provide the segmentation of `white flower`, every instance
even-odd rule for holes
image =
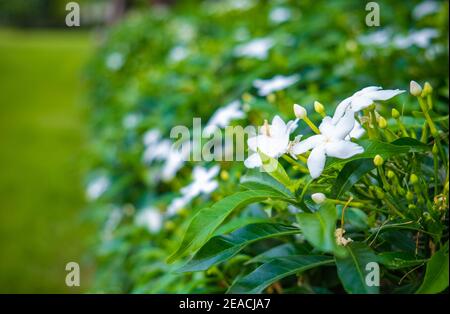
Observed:
[[[258,94],[261,96],[265,96],[273,92],[284,89],[296,83],[300,79],[300,75],[296,74],[288,76],[277,75],[271,79],[267,80],[258,79],[253,82],[253,86],[258,89]]]
[[[324,202],[326,199],[326,198],[325,194],[321,193],[314,193],[311,195],[311,199],[317,204],[320,204]]]
[[[263,60],[267,58],[269,50],[273,47],[274,41],[270,38],[258,38],[260,39],[255,39],[245,44],[238,45],[234,50],[234,55],[238,57],[249,57],[258,59]]]
[[[113,71],[117,71],[118,70],[123,66],[124,62],[124,58],[122,54],[118,52],[114,52],[110,54],[109,54],[106,59],[106,67],[111,70]]]
[[[215,166],[209,169],[198,166],[193,169],[193,182],[188,185],[180,190],[181,196],[176,198],[172,200],[167,209],[167,213],[169,216],[173,215],[177,213],[183,208],[194,198],[203,193],[208,194],[215,190],[218,186],[218,181],[213,179],[218,175],[220,168],[219,166]]]
[[[89,183],[87,187],[86,194],[88,199],[90,200],[94,200],[100,197],[108,188],[110,184],[110,182],[108,178],[104,176],[99,176]]]
[[[209,169],[198,166],[193,169],[193,182],[188,185],[180,190],[182,194],[192,199],[193,198],[201,194],[201,193],[208,194],[215,190],[218,186],[218,182],[219,181],[212,179],[218,175],[220,169],[221,168],[217,165]]]
[[[149,207],[138,212],[138,213],[135,218],[135,222],[138,226],[142,226],[146,228],[150,233],[156,233],[160,231],[162,227],[163,221],[163,217],[157,208]]]
[[[360,111],[368,107],[376,101],[382,101],[390,99],[399,94],[403,93],[405,90],[384,90],[380,87],[374,86],[363,88],[363,89],[355,93],[351,96],[343,100],[337,107],[334,115],[332,121],[335,125],[344,114],[348,107],[351,111],[356,112]]]
[[[307,112],[305,108],[295,103],[293,107],[295,116],[299,119],[305,119],[303,118],[307,117]]]
[[[166,156],[164,165],[162,169],[161,177],[164,182],[168,182],[174,178],[179,169],[181,169],[187,159],[188,159],[190,151],[186,149],[177,149],[172,145],[171,149],[168,152],[167,156]]]
[[[144,152],[143,158],[144,162],[148,163],[149,164],[153,162],[155,160],[165,160],[169,158],[171,156],[172,144],[170,140],[162,140],[162,141],[154,143],[151,144],[147,146]]]
[[[424,1],[416,6],[414,9],[412,14],[415,19],[418,20],[425,16],[439,12],[440,7],[437,1]]]
[[[362,137],[365,133],[365,130],[358,121],[355,120],[355,124],[352,130],[349,134],[349,135],[344,139],[349,140],[352,138],[358,139]]]
[[[271,10],[269,16],[270,20],[275,23],[282,23],[288,21],[291,17],[291,11],[287,8],[282,7],[278,7]]]
[[[185,59],[189,54],[189,52],[187,48],[183,46],[176,46],[170,50],[169,55],[168,57],[170,62],[175,63],[179,62]]]
[[[354,112],[352,110],[348,109],[343,117],[334,125],[331,117],[325,117],[319,127],[321,134],[312,136],[294,145],[291,150],[293,154],[297,155],[312,150],[308,158],[307,163],[310,174],[312,178],[316,178],[320,176],[325,166],[326,156],[344,159],[349,158],[364,151],[364,148],[355,143],[345,140],[345,137],[349,135],[355,124]]]
[[[144,133],[143,138],[143,142],[145,146],[149,146],[156,143],[160,139],[161,135],[160,131],[157,129],[151,129]]]
[[[296,129],[298,120],[290,121],[287,124],[277,115],[273,118],[271,126],[267,122],[259,130],[259,134],[253,137],[250,137],[247,142],[249,150],[253,152],[244,162],[244,165],[248,168],[254,168],[262,165],[261,159],[258,153],[258,149],[266,155],[273,158],[277,158],[289,151],[290,146],[289,135]]]
[[[238,119],[245,118],[245,113],[240,109],[241,104],[239,100],[237,100],[232,102],[226,106],[218,109],[212,116],[205,127],[204,131],[206,136],[210,135],[214,132],[216,128],[223,128],[229,125],[231,121]]]
[[[438,30],[431,28],[426,28],[416,31],[411,31],[407,36],[397,35],[394,39],[394,44],[397,48],[404,49],[415,45],[421,48],[426,48],[430,46],[432,39],[439,36]]]
[[[392,30],[386,28],[367,34],[363,35],[358,38],[359,42],[364,45],[385,46],[390,43],[392,34]]]

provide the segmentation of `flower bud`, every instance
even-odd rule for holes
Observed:
[[[272,93],[268,95],[267,96],[266,98],[268,102],[273,103],[274,103],[276,99],[276,95]]]
[[[406,198],[408,201],[412,201],[414,198],[414,194],[410,191],[409,190],[406,194]]]
[[[305,108],[297,104],[293,104],[295,105],[293,106],[295,115],[298,119],[302,119],[306,117],[307,116],[307,112]]]
[[[410,91],[411,95],[418,97],[421,96],[422,92],[422,87],[416,82],[412,80],[410,83]]]
[[[164,227],[167,231],[171,231],[175,229],[175,224],[174,222],[169,220],[170,221],[165,222]]]
[[[222,170],[220,174],[220,178],[224,181],[227,181],[229,178],[229,174],[226,170]]]
[[[387,172],[387,176],[389,179],[393,179],[395,177],[395,173],[391,170],[388,170]]]
[[[397,109],[393,108],[391,112],[391,114],[394,119],[398,119],[400,117],[400,113]]]
[[[381,116],[380,116],[377,122],[378,122],[378,124],[379,128],[384,129],[387,127],[387,122],[385,118]]]
[[[314,103],[314,108],[316,112],[320,114],[324,114],[325,113],[325,109],[323,105],[320,102],[316,101]]]
[[[242,96],[242,100],[247,103],[252,101],[253,97],[252,95],[248,93],[244,93]]]
[[[315,193],[311,195],[311,199],[317,204],[319,204],[323,203],[326,199],[326,198],[325,194],[321,193]]]
[[[439,151],[438,147],[437,147],[436,143],[433,145],[432,152],[434,155],[438,155]]]
[[[433,90],[433,89],[430,83],[429,82],[425,82],[424,87],[422,91],[422,92],[421,96],[424,97],[428,96],[428,95],[432,94]]]
[[[376,155],[373,160],[374,164],[374,165],[378,167],[383,165],[384,161],[385,160],[381,157],[383,156],[377,155]]]
[[[383,190],[381,188],[377,187],[376,188],[375,190],[376,196],[378,199],[383,199],[385,198],[385,194]]]
[[[411,211],[412,210],[416,209],[416,205],[412,204],[409,204],[408,207]]]
[[[416,174],[415,176],[414,172],[412,175],[411,173],[410,179],[410,183],[414,185],[415,184],[417,184],[419,180],[417,176]]]

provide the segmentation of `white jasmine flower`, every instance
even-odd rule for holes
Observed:
[[[118,52],[114,52],[110,54],[109,54],[106,59],[106,67],[111,70],[113,71],[117,71],[118,70],[123,66],[124,62],[124,58],[122,54]]]
[[[109,179],[105,176],[99,176],[89,183],[86,190],[86,195],[89,200],[94,200],[99,198],[108,188],[110,184],[110,183]]]
[[[168,152],[167,156],[166,156],[164,165],[162,169],[161,177],[164,182],[167,182],[173,179],[178,171],[178,170],[182,168],[185,162],[188,158],[190,151],[185,149],[176,149],[172,144],[172,148]]]
[[[234,55],[238,57],[249,57],[258,59],[263,60],[267,58],[269,50],[274,46],[274,41],[270,38],[258,38],[260,39],[255,39],[245,44],[238,45],[234,50]]]
[[[324,168],[327,155],[328,156],[343,159],[349,158],[364,151],[364,148],[355,143],[345,140],[345,137],[349,135],[355,124],[354,112],[350,109],[348,109],[343,117],[334,125],[331,117],[325,117],[319,127],[321,134],[312,136],[294,145],[291,150],[293,154],[297,155],[312,150],[306,162],[312,178],[316,178],[320,176]]]
[[[350,138],[358,139],[362,137],[365,133],[366,132],[365,130],[358,121],[355,120],[355,124],[352,130],[349,134],[345,139],[348,140],[352,139]]]
[[[371,33],[360,36],[358,39],[359,42],[364,45],[385,46],[390,43],[391,38],[392,34],[392,30],[390,29],[385,28],[377,31],[371,32]]]
[[[135,218],[135,222],[138,226],[142,226],[146,228],[150,233],[156,233],[160,231],[162,227],[163,221],[163,217],[158,209],[152,207],[148,207],[138,212],[138,213]]]
[[[104,241],[108,241],[112,239],[114,230],[116,229],[122,219],[123,215],[123,212],[121,208],[116,207],[111,210],[105,223],[103,229],[102,233],[102,237]]]
[[[214,132],[216,128],[224,128],[229,125],[231,121],[238,119],[245,118],[245,113],[241,109],[241,104],[239,100],[237,100],[232,102],[226,106],[218,109],[212,116],[208,122],[204,130],[207,137]]]
[[[179,62],[185,59],[186,59],[189,54],[189,52],[187,48],[183,46],[176,46],[170,50],[169,55],[168,57],[170,62],[175,63]]]
[[[218,181],[213,179],[218,175],[220,168],[219,166],[215,166],[209,169],[198,166],[193,169],[193,182],[188,185],[180,190],[181,196],[174,199],[169,205],[167,209],[167,213],[169,216],[173,215],[177,213],[187,205],[190,201],[196,197],[201,194],[208,194],[217,189],[218,185]]]
[[[323,203],[326,199],[326,198],[325,194],[321,193],[315,193],[311,195],[311,199],[317,204],[319,204]]]
[[[290,147],[290,143],[289,138],[291,133],[296,129],[298,120],[290,121],[287,124],[277,115],[273,118],[271,126],[265,120],[265,124],[259,129],[259,135],[249,138],[247,142],[249,150],[253,152],[244,162],[244,165],[248,168],[254,168],[262,165],[262,161],[258,153],[258,149],[266,155],[273,158],[277,158],[289,151]]]
[[[159,161],[168,159],[171,155],[172,148],[172,144],[170,140],[161,140],[163,141],[153,143],[147,146],[144,152],[143,158],[144,162],[145,162],[149,164],[153,162],[155,160],[159,160]]]
[[[271,10],[269,16],[270,20],[275,23],[282,23],[288,21],[291,17],[291,11],[287,8],[282,7],[278,7]]]
[[[350,111],[356,112],[360,111],[368,107],[376,101],[382,101],[390,99],[399,94],[403,93],[405,90],[383,90],[382,87],[373,86],[369,86],[355,93],[351,96],[343,100],[337,107],[334,115],[332,121],[335,125],[344,114],[348,108],[352,110]]]
[[[271,79],[267,80],[258,79],[253,82],[253,86],[258,89],[258,94],[261,96],[266,96],[269,94],[279,90],[282,90],[294,84],[299,81],[301,75],[296,74],[288,76],[277,75]]]
[[[144,133],[143,138],[143,142],[145,146],[149,146],[156,143],[160,139],[161,135],[160,131],[156,129],[151,129]]]
[[[440,8],[439,3],[436,1],[424,1],[416,6],[413,10],[412,16],[417,20],[418,20],[424,17],[425,16],[433,14],[439,12]]]
[[[431,28],[426,28],[416,31],[411,31],[407,36],[397,35],[394,39],[394,44],[397,48],[404,49],[415,45],[421,48],[426,48],[430,46],[432,39],[439,36],[438,30]]]

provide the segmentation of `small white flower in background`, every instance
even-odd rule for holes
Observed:
[[[289,151],[290,147],[290,142],[289,138],[291,133],[297,128],[298,119],[294,121],[289,121],[287,124],[277,115],[273,118],[271,126],[265,120],[265,124],[259,128],[259,134],[253,137],[250,137],[247,142],[249,149],[252,153],[244,162],[244,165],[248,168],[254,168],[262,165],[262,161],[258,153],[258,149],[266,155],[273,158],[277,158]]]
[[[187,48],[183,46],[176,46],[170,50],[169,55],[168,57],[170,62],[175,63],[179,62],[185,59],[186,59],[189,54],[189,52]]]
[[[117,207],[116,207],[111,210],[105,223],[103,229],[102,233],[102,237],[104,241],[108,241],[112,239],[114,230],[116,229],[122,219],[123,215],[123,212],[121,208]]]
[[[148,207],[143,209],[139,211],[135,217],[135,221],[136,225],[145,227],[150,233],[156,233],[160,231],[162,227],[163,221],[163,217],[159,210],[155,208],[151,207]]]
[[[301,75],[296,74],[288,76],[277,75],[271,79],[266,80],[258,79],[253,82],[253,86],[258,89],[258,94],[261,96],[266,96],[276,91],[282,90],[294,84],[299,81]]]
[[[385,46],[389,44],[391,42],[392,30],[388,28],[386,28],[366,34],[365,34],[359,37],[358,40],[362,45]]]
[[[311,195],[311,199],[317,204],[319,204],[323,203],[326,199],[326,198],[325,194],[321,193],[315,193]]]
[[[210,135],[218,128],[224,128],[229,125],[231,121],[238,119],[245,118],[245,113],[241,109],[241,104],[239,100],[237,100],[232,102],[224,107],[218,109],[212,116],[205,127],[204,131],[206,136]]]
[[[120,69],[123,66],[124,62],[124,58],[122,54],[118,52],[114,52],[110,54],[109,54],[106,59],[106,66],[109,70],[116,71]]]
[[[161,176],[162,180],[165,182],[171,181],[175,176],[178,171],[182,168],[185,162],[189,158],[190,151],[186,149],[177,149],[172,145],[171,149],[168,152],[167,156],[166,156],[164,165],[162,169]]]
[[[123,118],[123,119],[122,123],[125,129],[134,129],[138,124],[140,122],[141,118],[138,114],[132,113],[128,114]]]
[[[171,153],[172,148],[172,144],[170,140],[165,139],[159,142],[151,143],[153,144],[147,145],[147,146],[144,152],[143,158],[144,162],[148,163],[149,164],[153,162],[155,160],[166,160]]]
[[[255,39],[247,43],[239,45],[234,49],[234,55],[238,57],[249,57],[258,59],[263,60],[267,58],[269,50],[274,46],[274,41],[270,38],[258,38],[260,39]]]
[[[188,185],[180,190],[181,196],[173,199],[169,205],[167,209],[167,214],[171,216],[177,213],[187,205],[190,201],[196,197],[201,194],[208,194],[214,191],[218,186],[218,181],[214,179],[218,174],[221,167],[217,166],[208,169],[198,166],[194,168],[192,174],[193,178],[193,182]]]
[[[408,35],[404,36],[400,35],[395,36],[394,40],[394,44],[397,48],[404,49],[415,45],[421,48],[426,48],[430,46],[432,39],[439,36],[438,30],[431,28],[426,28],[416,31],[411,31]]]
[[[157,129],[151,129],[144,133],[143,138],[143,142],[145,146],[149,146],[154,144],[158,142],[158,141],[161,137],[161,134],[159,130]]]
[[[105,176],[99,176],[89,183],[87,187],[86,194],[87,198],[90,200],[94,200],[99,198],[108,188],[110,184],[110,183],[109,179]]]
[[[366,132],[365,130],[358,121],[355,120],[355,124],[352,130],[349,134],[345,139],[348,140],[353,139],[351,138],[357,139],[361,138],[365,133]]]
[[[307,165],[312,178],[316,178],[320,176],[324,168],[327,155],[328,156],[343,159],[349,158],[364,151],[363,147],[355,143],[345,140],[354,127],[355,123],[354,113],[351,109],[347,109],[345,115],[334,125],[331,117],[325,117],[319,127],[321,134],[314,135],[292,146],[291,152],[296,155],[312,150],[308,158]]]
[[[383,90],[382,87],[371,86],[362,89],[351,96],[343,100],[337,107],[334,115],[332,121],[335,124],[343,117],[347,109],[351,109],[354,113],[362,110],[368,107],[374,103],[374,101],[382,101],[390,99],[399,94],[403,93],[405,90]]]
[[[218,181],[214,179],[218,174],[220,169],[221,168],[217,165],[209,169],[198,166],[195,167],[192,174],[193,178],[193,182],[188,185],[180,190],[182,194],[192,199],[193,198],[201,194],[201,193],[208,194],[214,191],[218,186]]]
[[[288,21],[291,17],[291,11],[287,8],[282,7],[278,7],[273,9],[270,11],[269,17],[271,21],[278,24],[281,23]]]
[[[428,1],[428,0],[418,4],[413,10],[412,16],[413,14],[414,19],[418,20],[426,16],[439,12],[440,8],[439,2],[435,1]]]

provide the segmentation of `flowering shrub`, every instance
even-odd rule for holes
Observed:
[[[197,5],[179,4],[170,10],[156,9],[151,13],[133,15],[110,33],[88,73],[92,99],[92,169],[87,178],[87,193],[92,202],[92,217],[102,226],[96,248],[98,264],[94,291],[162,293],[242,292],[351,293],[439,293],[448,287],[448,78],[441,68],[448,63],[445,49],[447,28],[444,2],[426,14],[412,13],[409,5],[391,4],[391,10],[386,9],[386,27],[373,31],[364,25],[364,9],[344,0],[325,5],[315,2],[204,1]],[[208,140],[227,126],[259,126],[245,141],[246,160],[227,158],[192,158],[197,152],[195,145],[175,146],[179,139],[172,135],[175,126],[185,126],[196,134],[196,117],[206,120],[202,136]],[[214,149],[226,152],[227,143],[220,142]],[[410,30],[411,15],[419,29]],[[382,89],[381,85],[397,89]]]

